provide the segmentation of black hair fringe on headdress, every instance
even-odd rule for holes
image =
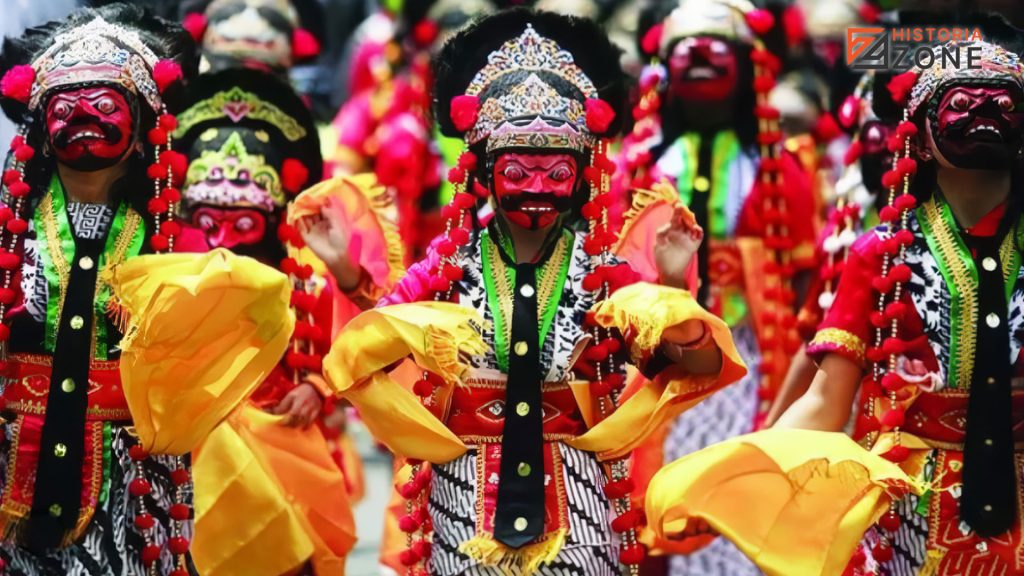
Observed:
[[[620,50],[611,43],[606,34],[596,23],[586,19],[524,8],[514,8],[480,19],[447,42],[434,61],[434,104],[436,119],[445,135],[455,137],[463,135],[453,125],[449,112],[452,97],[464,94],[476,73],[487,64],[488,55],[497,50],[506,42],[522,34],[528,25],[532,25],[537,33],[558,43],[561,48],[572,54],[576,64],[590,79],[598,90],[599,96],[615,110],[616,116],[606,133],[598,136],[612,136],[621,132],[626,126],[629,114],[626,77],[620,66]]]

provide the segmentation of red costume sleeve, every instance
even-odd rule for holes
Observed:
[[[858,239],[850,249],[850,253],[837,289],[834,302],[814,338],[807,348],[808,353],[820,360],[826,353],[838,353],[860,364],[865,362],[864,354],[872,333],[870,316],[876,305],[876,294],[871,282],[881,269],[877,247],[880,239],[873,230]]]

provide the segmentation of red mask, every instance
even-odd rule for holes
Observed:
[[[225,209],[208,206],[201,206],[192,213],[192,224],[204,232],[210,247],[231,249],[259,244],[263,241],[267,226],[266,215],[259,210],[248,208],[235,208]]]
[[[552,225],[561,214],[571,210],[573,194],[576,188],[578,168],[576,158],[567,153],[530,154],[504,153],[497,158],[494,168],[494,193],[498,202],[499,210],[509,222],[526,229],[541,229]]]
[[[669,90],[672,96],[682,100],[706,102],[727,99],[735,90],[737,79],[737,62],[733,47],[724,40],[710,37],[690,37],[679,41],[674,47],[668,61],[669,81]]]
[[[930,119],[933,138],[940,154],[954,166],[967,169],[1006,169],[1021,148],[1024,114],[1019,109],[1022,96],[1019,91],[1012,92],[1006,87],[960,85],[948,89],[939,101],[934,118]]]
[[[124,158],[132,144],[134,120],[131,106],[122,93],[114,88],[106,86],[96,86],[60,92],[48,100],[45,115],[50,144],[58,161],[74,169],[82,171],[95,171],[116,165]]]

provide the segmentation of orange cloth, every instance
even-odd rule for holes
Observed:
[[[771,429],[727,440],[676,460],[657,473],[648,487],[645,507],[649,525],[658,538],[682,534],[690,518],[702,518],[723,536],[729,539],[769,576],[829,576],[841,574],[865,531],[887,510],[891,500],[924,489],[898,466],[868,451],[842,433],[781,429]]]
[[[355,528],[343,475],[330,455],[326,442],[318,428],[303,429],[286,427],[281,424],[282,417],[270,415],[248,404],[231,415],[223,425],[217,427],[196,455],[196,535],[192,553],[197,567],[204,576],[224,575],[277,576],[300,567],[310,560],[317,574],[344,574],[346,556],[356,541]],[[214,538],[204,537],[206,533],[216,534]]]
[[[141,445],[150,453],[182,455],[191,451],[262,382],[284,352],[295,323],[289,305],[290,284],[283,274],[250,258],[236,256],[220,248],[205,254],[183,253],[137,256],[103,274],[112,286],[114,304],[125,325],[120,367],[124,392]]]

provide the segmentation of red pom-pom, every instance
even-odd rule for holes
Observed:
[[[603,100],[595,98],[588,98],[585,102],[586,120],[586,124],[588,128],[592,133],[600,135],[605,133],[608,129],[615,116],[615,112],[611,106]]]
[[[778,109],[773,106],[761,104],[755,106],[754,113],[756,118],[764,120],[778,120],[780,117],[780,113]]]
[[[658,24],[648,29],[641,41],[641,47],[645,54],[650,55],[654,55],[658,53],[663,32],[664,27],[663,23],[658,23]]]
[[[171,477],[172,483],[176,486],[181,486],[187,484],[190,480],[190,475],[188,470],[184,468],[178,468],[171,472]]]
[[[421,47],[430,47],[438,37],[439,29],[437,23],[430,19],[424,18],[414,25],[412,31],[412,37],[415,43]]]
[[[180,234],[182,229],[181,225],[176,221],[171,220],[163,223],[161,228],[163,233],[169,237],[176,237]]]
[[[27,183],[19,181],[13,183],[8,186],[8,190],[12,197],[17,198],[22,198],[28,195],[31,189]]]
[[[895,392],[904,388],[908,384],[897,374],[889,372],[884,374],[881,380],[881,386],[888,392]]]
[[[147,209],[150,214],[156,215],[165,213],[169,207],[167,201],[159,197],[154,197],[149,200],[147,204]]]
[[[884,313],[886,320],[890,321],[895,320],[902,320],[905,315],[907,308],[905,303],[897,301],[889,304],[885,307]]]
[[[151,515],[147,513],[143,513],[138,515],[134,518],[134,525],[140,530],[147,530],[151,528],[155,525],[155,518]]]
[[[888,223],[892,223],[896,221],[899,217],[899,211],[895,208],[891,206],[884,206],[879,212],[879,219],[883,222]]]
[[[459,246],[463,246],[469,242],[470,235],[468,231],[463,228],[459,227],[457,228],[453,228],[449,233],[449,238]]]
[[[877,542],[872,548],[872,557],[878,562],[883,564],[892,560],[894,553],[891,547],[882,542]]]
[[[316,57],[320,52],[320,43],[314,35],[309,31],[303,28],[297,28],[292,31],[291,45],[293,58],[300,60],[304,60]]]
[[[0,80],[0,94],[5,97],[15,100],[23,104],[27,104],[30,98],[32,89],[35,79],[35,72],[31,65],[17,65],[8,70]]]
[[[167,170],[165,166],[159,163],[155,163],[147,166],[147,177],[153,180],[158,180],[164,178],[166,175]]]
[[[918,132],[917,126],[912,121],[906,120],[900,122],[897,126],[896,132],[898,137],[904,140],[914,137]]]
[[[766,75],[760,75],[755,78],[753,84],[754,90],[759,93],[768,93],[775,87],[776,83],[775,79],[773,77]]]
[[[911,70],[895,76],[888,82],[887,87],[894,101],[901,106],[905,106],[911,90],[918,80],[918,75],[915,71]]]
[[[766,34],[774,26],[775,20],[771,12],[763,9],[755,9],[746,13],[745,18],[749,26],[757,35],[762,36]]]
[[[169,249],[169,239],[166,235],[162,234],[154,234],[150,239],[150,245],[153,250],[157,252],[163,252]]]
[[[467,174],[466,170],[458,166],[455,166],[450,169],[448,173],[448,181],[454,184],[462,183],[466,181]]]
[[[431,290],[435,292],[442,293],[447,292],[451,287],[451,282],[442,276],[432,276],[430,279],[428,284]]]
[[[620,533],[636,528],[642,524],[643,518],[643,514],[641,510],[635,509],[630,509],[621,514],[612,521],[611,526],[615,532]]]
[[[182,79],[183,75],[181,68],[177,63],[171,60],[161,60],[153,67],[153,78],[157,86],[158,90],[162,93],[172,84]]]
[[[134,497],[141,497],[150,494],[152,490],[151,484],[146,480],[142,478],[134,478],[129,485],[129,492]]]
[[[144,460],[149,457],[148,453],[140,444],[136,444],[131,446],[129,450],[129,455],[132,460],[136,461],[140,461]]]
[[[465,151],[459,156],[457,164],[467,172],[472,172],[476,170],[477,164],[477,158],[475,154],[469,151]]]
[[[10,185],[14,183],[22,180],[22,175],[18,170],[12,169],[8,169],[3,172],[2,183],[5,185]]]
[[[917,162],[911,158],[901,158],[897,163],[897,171],[902,175],[906,175],[913,176],[917,170]]]
[[[182,26],[192,37],[197,44],[201,44],[208,24],[208,22],[204,14],[198,12],[194,12],[186,15],[182,21]]]
[[[888,170],[883,174],[882,179],[882,183],[885,188],[894,188],[899,185],[902,180],[901,176],[897,171],[893,170]]]
[[[409,533],[413,532],[419,529],[421,525],[419,521],[411,515],[404,515],[399,520],[399,527],[402,532]]]
[[[158,126],[162,129],[168,132],[172,132],[177,129],[178,125],[177,119],[173,114],[161,114],[158,118]]]
[[[472,194],[464,193],[456,193],[452,200],[452,204],[461,210],[467,210],[472,208],[476,204],[476,199]]]
[[[21,258],[16,254],[6,251],[2,251],[0,254],[0,269],[7,270],[12,270],[17,268],[21,262]]]
[[[155,563],[160,557],[161,553],[161,549],[158,545],[150,544],[144,547],[142,551],[141,556],[144,565],[148,567]]]
[[[186,538],[179,536],[171,537],[168,541],[168,547],[172,554],[177,555],[183,555],[187,553],[189,548],[189,542]]]
[[[826,112],[819,116],[814,129],[814,136],[817,141],[823,143],[830,142],[839,136],[841,133],[840,129],[833,116],[830,113]]]
[[[164,145],[167,143],[168,132],[160,128],[153,128],[147,132],[147,139],[150,144],[155,146]]]
[[[421,559],[420,555],[416,551],[412,549],[407,549],[402,551],[399,558],[400,561],[403,566],[412,566],[418,563]]]
[[[282,165],[281,175],[282,187],[291,194],[298,194],[309,179],[309,169],[298,160],[293,158],[286,158]]]
[[[180,522],[187,521],[191,516],[191,510],[188,505],[181,503],[174,503],[169,509],[169,513],[172,519]]]
[[[883,340],[882,349],[888,356],[899,355],[905,352],[907,347],[906,342],[905,342],[897,337],[889,337]]]
[[[19,218],[15,218],[6,222],[5,227],[12,234],[17,235],[24,234],[28,228],[28,223],[26,220]]]
[[[9,339],[10,335],[10,328],[4,324],[0,324],[0,342],[5,342]]]
[[[889,272],[888,277],[892,278],[894,282],[899,282],[904,283],[910,280],[912,272],[910,268],[905,264],[900,264],[891,268]]]
[[[879,520],[878,524],[885,530],[889,532],[894,532],[901,526],[901,520],[897,514],[890,510],[884,514]]]
[[[168,150],[160,153],[159,158],[160,164],[170,167],[172,181],[175,186],[179,186],[183,182],[188,165],[188,160],[182,153],[172,150]]]
[[[0,304],[7,305],[13,304],[16,298],[16,294],[14,290],[10,288],[0,288]]]
[[[914,237],[912,232],[906,229],[902,229],[896,233],[894,237],[896,241],[899,245],[907,246],[913,243]]]
[[[891,278],[887,277],[883,277],[879,276],[872,279],[872,285],[874,289],[878,292],[882,294],[888,294],[893,288],[893,282]]]
[[[423,558],[426,559],[430,557],[432,552],[431,546],[431,542],[427,540],[423,539],[419,539],[412,544],[412,549]]]
[[[628,565],[635,565],[640,564],[644,560],[646,553],[642,545],[635,543],[633,544],[625,545],[620,549],[619,558],[622,563]]]
[[[917,200],[911,193],[898,195],[894,200],[894,206],[901,211],[914,209],[917,205]]]
[[[451,282],[457,282],[462,280],[464,274],[463,270],[460,266],[449,264],[444,266],[443,271],[443,276]]]
[[[455,128],[461,132],[469,131],[476,123],[479,111],[480,103],[479,98],[475,96],[464,95],[460,95],[452,98],[450,109],[450,116]]]
[[[609,482],[604,486],[603,492],[610,499],[617,499],[624,498],[630,494],[635,488],[635,484],[632,479],[628,478]]]
[[[413,391],[417,396],[422,397],[426,397],[430,396],[433,392],[433,387],[432,383],[428,380],[424,379],[420,379],[414,383],[413,387]]]
[[[35,153],[34,149],[30,146],[26,144],[22,144],[14,149],[14,156],[17,161],[22,163],[27,162],[33,158]]]

